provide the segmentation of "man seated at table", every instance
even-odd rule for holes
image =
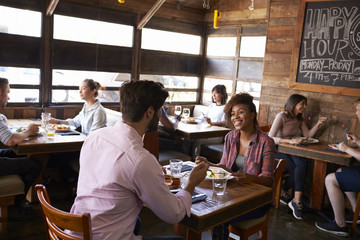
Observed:
[[[40,172],[42,166],[36,160],[25,157],[18,156],[10,149],[0,149],[0,176],[11,175],[19,175],[23,181],[25,186],[24,190],[24,194],[15,197],[15,210],[18,212],[12,212],[12,208],[9,208],[9,217],[21,217],[29,214],[31,208],[26,201],[26,194]],[[0,141],[5,145],[9,147],[15,146],[16,144],[20,143],[30,136],[38,133],[38,125],[34,124],[30,124],[27,129],[21,132],[12,132],[7,125],[7,120],[6,115],[0,114]],[[1,109],[5,108],[9,99],[10,89],[8,79],[4,78],[0,78],[0,107]],[[13,216],[19,212],[20,216]]]
[[[360,165],[355,166],[345,167],[340,168],[334,173],[330,173],[325,180],[326,187],[328,194],[334,213],[335,220],[331,222],[316,222],[315,224],[317,228],[326,232],[341,236],[348,236],[349,232],[346,223],[352,223],[357,200],[356,193],[360,191]],[[350,147],[344,143],[340,143],[338,149],[352,156],[357,160],[360,161],[360,151]],[[346,133],[347,140],[352,141],[360,147],[360,138],[352,133]],[[352,212],[348,212],[351,214],[345,214],[345,199],[343,193],[344,191],[352,206]],[[357,99],[355,103],[358,120],[360,123],[360,99]],[[357,223],[360,224],[360,217],[358,217]]]
[[[177,223],[190,214],[192,201],[191,196],[195,187],[205,178],[208,165],[202,164],[194,168],[191,173],[187,185],[175,195],[170,192],[168,187],[165,183],[162,170],[155,157],[143,148],[142,136],[147,131],[152,131],[157,129],[158,124],[161,113],[161,107],[168,95],[162,84],[149,81],[138,81],[134,82],[125,82],[120,89],[120,107],[122,114],[123,122],[117,122],[114,126],[97,130],[86,139],[82,147],[80,155],[80,168],[77,195],[70,212],[78,214],[91,213],[93,240],[116,239],[158,239],[156,238],[143,238],[134,231],[138,216],[144,204],[149,208],[159,217],[169,223]],[[176,237],[168,237],[163,239],[183,239]]]

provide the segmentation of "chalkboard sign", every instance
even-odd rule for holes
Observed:
[[[328,1],[302,0],[300,1],[296,35],[295,40],[295,46],[293,50],[291,76],[290,87],[295,89],[355,96],[360,96],[360,0]]]

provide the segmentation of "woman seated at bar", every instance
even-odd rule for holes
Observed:
[[[333,234],[341,236],[349,236],[349,231],[345,223],[352,223],[357,200],[356,192],[360,192],[360,165],[355,166],[345,167],[340,168],[334,173],[330,173],[325,180],[326,187],[328,194],[334,213],[335,220],[330,222],[316,222],[315,224],[318,229]],[[345,142],[339,144],[339,150],[353,156],[356,160],[360,161],[360,152],[358,149],[349,147]],[[346,136],[348,141],[352,141],[358,146],[360,146],[360,137],[357,136],[351,133],[347,133]],[[345,200],[343,192],[345,193],[349,200],[352,208],[352,211],[345,215]],[[357,99],[355,103],[358,120],[360,123],[360,99]],[[360,218],[358,215],[357,222],[360,225]]]
[[[101,85],[97,82],[91,79],[85,79],[79,88],[79,92],[81,99],[85,101],[84,105],[82,109],[76,117],[63,120],[52,118],[49,122],[53,124],[64,124],[74,126],[77,128],[81,126],[81,132],[86,135],[87,135],[94,131],[98,129],[106,126],[106,113],[104,108],[96,98],[98,95],[98,90],[100,89]]]
[[[327,117],[321,117],[315,125],[309,130],[303,118],[303,114],[305,111],[307,104],[307,98],[298,94],[294,94],[290,96],[285,105],[285,110],[277,114],[268,135],[273,138],[276,144],[283,143],[287,143],[296,145],[301,144],[302,139],[293,137],[298,136],[299,132],[305,137],[313,137],[319,128],[319,126],[327,121]],[[286,159],[285,172],[288,172],[290,175],[285,181],[282,187],[282,194],[280,199],[280,203],[287,204],[293,212],[293,216],[301,221],[303,213],[303,206],[301,201],[307,173],[307,160],[308,159],[292,155],[276,152],[276,159]],[[295,186],[294,198],[292,200],[286,192],[294,186]]]
[[[253,182],[270,187],[272,186],[275,155],[275,145],[273,139],[269,137],[257,128],[257,117],[256,108],[253,102],[253,97],[247,93],[235,94],[226,105],[224,110],[226,120],[234,129],[225,136],[224,151],[221,161],[217,164],[210,163],[205,157],[198,156],[195,161],[197,163],[205,162],[211,166],[221,167],[232,172],[236,180],[243,182]],[[270,205],[266,205],[234,219],[223,225],[213,229],[213,239],[227,239],[228,235],[228,228],[229,224],[240,221],[249,219],[258,218],[264,216]]]

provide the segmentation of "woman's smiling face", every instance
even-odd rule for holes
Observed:
[[[232,107],[231,116],[231,121],[234,126],[236,130],[245,130],[253,126],[254,122],[255,113],[250,112],[250,111],[247,105],[245,104],[238,104]]]

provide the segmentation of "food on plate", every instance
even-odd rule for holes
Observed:
[[[337,144],[329,144],[328,146],[333,149],[338,150],[339,150],[339,145]]]
[[[70,129],[70,126],[69,125],[59,124],[49,124],[50,129],[51,128],[54,128],[56,130],[66,130]]]
[[[207,172],[207,176],[213,178],[224,178],[226,175],[227,174],[220,169],[209,169]]]
[[[25,130],[25,128],[19,127],[20,128],[16,129],[16,132],[21,132]]]
[[[196,119],[195,118],[191,118],[191,117],[186,120],[189,122],[196,122]]]
[[[169,188],[177,187],[181,185],[181,183],[180,178],[175,178],[172,176],[168,174],[164,174],[165,182],[167,186],[168,184]]]
[[[305,144],[318,143],[319,141],[319,140],[309,137],[297,137],[294,139],[300,139],[303,141],[300,143]]]

